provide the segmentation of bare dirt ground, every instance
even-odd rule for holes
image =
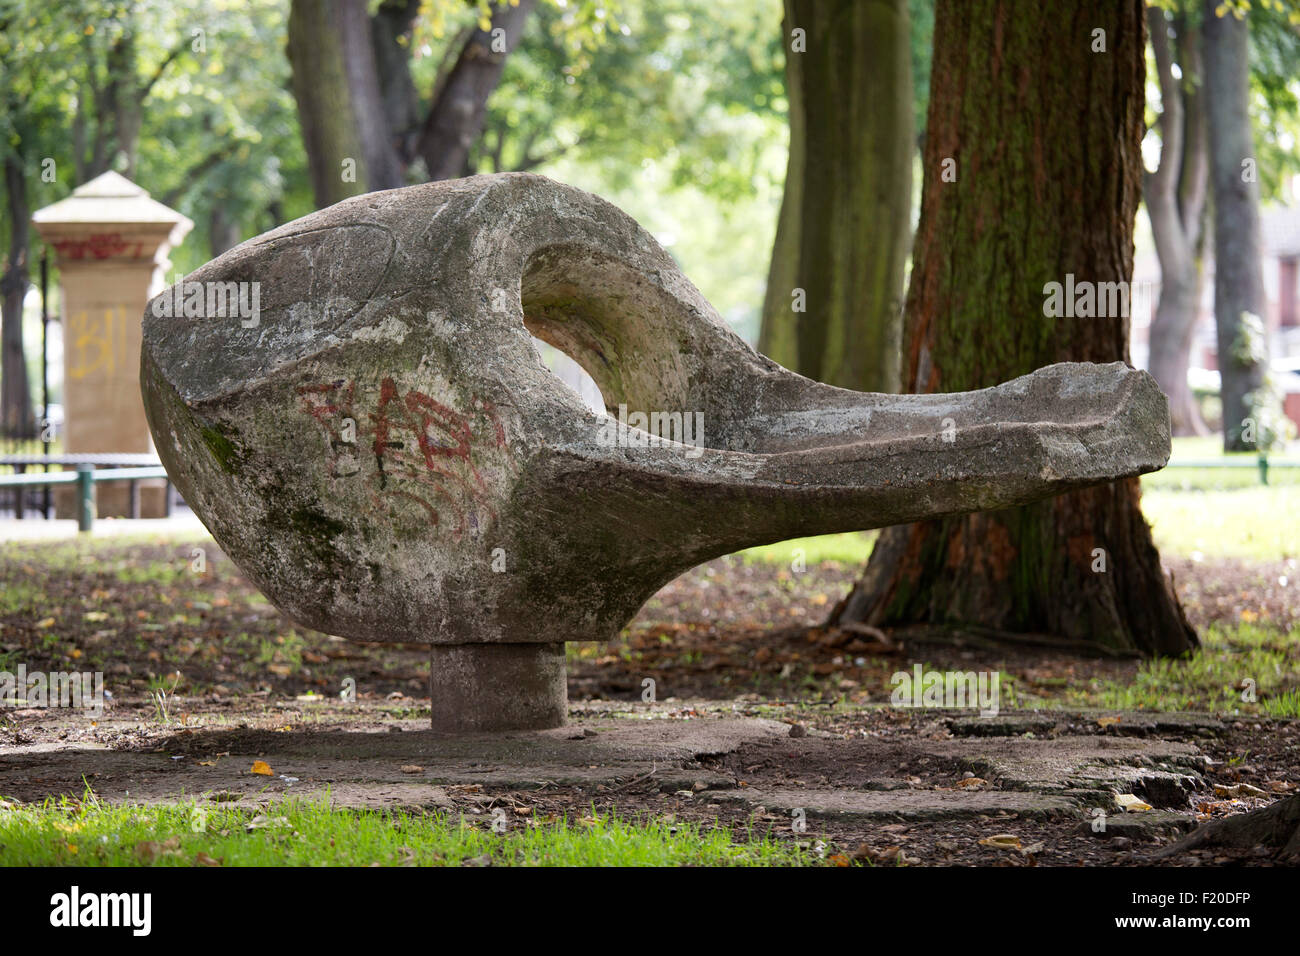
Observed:
[[[588,647],[570,660],[570,726],[536,734],[448,738],[424,730],[428,709],[424,649],[413,645],[359,646],[295,628],[248,586],[208,541],[205,572],[191,571],[191,545],[126,545],[57,557],[11,548],[0,555],[0,653],[32,670],[103,670],[113,698],[99,720],[67,710],[0,709],[0,797],[26,802],[93,789],[103,800],[197,800],[256,806],[290,794],[330,799],[338,806],[378,806],[481,815],[503,806],[518,826],[600,810],[751,828],[804,843],[838,862],[935,865],[1141,865],[1197,823],[1257,809],[1295,791],[1300,778],[1300,725],[1295,721],[1179,714],[1015,710],[987,719],[970,712],[887,709],[890,673],[922,660],[934,668],[999,669],[1046,693],[1069,682],[1132,678],[1136,661],[1077,657],[1035,647],[905,643],[888,650],[816,627],[855,570],[826,565],[809,575],[722,558],[674,582],[652,601],[620,642]],[[1240,621],[1243,611],[1292,627],[1299,617],[1291,589],[1269,587],[1295,563],[1194,565],[1174,567],[1196,626]],[[1272,849],[1194,851],[1172,861],[1184,865],[1275,863]],[[356,681],[356,703],[336,697],[345,677]],[[659,703],[640,700],[646,676],[655,679]],[[1151,807],[1126,813],[1117,802],[1131,796]],[[250,773],[256,759],[271,767],[271,776]]]

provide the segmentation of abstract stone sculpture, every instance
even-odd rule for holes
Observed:
[[[204,266],[145,310],[141,384],[158,453],[185,498],[236,564],[288,616],[306,626],[360,641],[417,641],[431,644],[433,729],[447,731],[541,728],[563,724],[566,707],[564,641],[612,639],[656,590],[685,570],[721,554],[783,539],[1011,506],[1162,467],[1170,450],[1166,400],[1149,375],[1120,365],[1057,364],[991,389],[959,394],[895,395],[855,393],[806,380],[758,354],[735,336],[655,240],[620,210],[590,194],[532,175],[506,173],[361,195],[250,240]],[[612,416],[595,415],[540,363],[529,332],[575,357],[599,386]],[[638,413],[680,413],[704,425],[694,444],[646,440],[645,432],[619,422],[620,407],[633,425]]]

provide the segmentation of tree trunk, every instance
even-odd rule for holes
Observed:
[[[420,7],[420,0],[384,0],[370,19],[379,89],[390,139],[403,165],[413,161],[420,132],[420,108],[419,99],[410,71],[410,32]]]
[[[1281,799],[1265,807],[1200,824],[1192,833],[1155,854],[1156,859],[1169,859],[1193,850],[1212,848],[1226,848],[1257,851],[1261,849],[1272,850],[1272,857],[1279,862],[1300,862],[1300,795],[1292,795]]]
[[[434,95],[433,104],[426,119],[419,145],[419,153],[425,160],[429,178],[433,181],[459,177],[466,173],[471,149],[480,136],[485,118],[487,100],[498,85],[509,53],[518,45],[530,12],[535,5],[535,0],[519,0],[518,5],[500,4],[493,9],[490,31],[475,30],[462,49],[454,66]]]
[[[786,53],[785,70],[789,141],[786,176],[765,293],[758,344],[758,350],[785,367],[799,371],[796,333],[798,316],[793,310],[793,293],[798,284],[805,144],[802,72],[803,53],[791,51],[791,31],[795,28],[793,0],[785,0],[782,28]]]
[[[321,208],[369,190],[393,188],[403,185],[401,167],[390,136],[379,87],[365,0],[293,0],[290,11],[287,50],[292,69],[292,85],[300,120],[316,204]]]
[[[107,81],[106,94],[112,110],[114,136],[117,154],[124,159],[123,175],[128,179],[135,180],[138,157],[138,138],[143,119],[142,104],[137,101],[137,73],[138,67],[134,34],[129,23],[122,34],[111,44],[106,55]]]
[[[1257,176],[1249,107],[1248,23],[1227,10],[1218,17],[1216,0],[1206,0],[1203,8],[1207,107],[1214,197],[1215,306],[1225,450],[1255,449],[1260,430],[1253,396],[1261,391],[1268,368],[1267,332],[1253,333],[1242,316],[1248,314],[1264,319],[1266,313],[1261,260]]]
[[[1200,34],[1179,7],[1171,22],[1162,7],[1147,7],[1150,36],[1161,92],[1162,112],[1159,118],[1162,146],[1158,168],[1144,177],[1144,195],[1161,269],[1161,287],[1157,311],[1149,330],[1149,370],[1169,399],[1173,435],[1209,434],[1187,381],[1201,291],[1201,241],[1207,185],[1208,153],[1205,130],[1204,99],[1198,88],[1201,81]],[[1171,25],[1175,33],[1176,54],[1168,39]],[[1173,74],[1176,63],[1181,76]]]
[[[983,388],[1057,361],[1107,362],[1127,359],[1127,309],[1107,307],[1103,316],[1049,317],[1048,283],[1127,283],[1132,270],[1134,220],[1140,192],[1144,97],[1144,20],[1141,0],[1087,0],[1064,7],[1024,5],[1005,0],[941,0],[937,5],[932,79],[924,159],[923,201],[907,307],[906,383],[916,393]],[[1176,654],[1197,644],[1140,513],[1138,480],[1129,479],[1025,507],[885,529],[856,588],[832,613],[830,624],[916,625],[1044,634],[1118,651]],[[955,160],[956,181],[944,182],[945,160]],[[1093,52],[1099,30],[1104,30],[1105,52]]]
[[[901,297],[910,233],[913,122],[909,17],[906,0],[791,0],[787,5],[787,40],[791,29],[805,30],[806,52],[787,53],[788,71],[793,74],[791,116],[803,120],[791,129],[791,172],[803,174],[793,202],[785,202],[770,278],[781,281],[786,259],[797,241],[798,267],[791,286],[770,288],[764,313],[768,329],[759,339],[780,353],[794,340],[795,371],[837,386],[874,391],[897,391],[902,320]],[[802,288],[807,312],[795,312],[792,293]]]
[[[222,202],[215,202],[211,209],[209,219],[209,238],[210,254],[212,258],[216,258],[240,243],[239,223],[230,217],[226,204]]]
[[[35,433],[23,340],[23,303],[29,284],[28,254],[29,216],[22,158],[11,151],[5,158],[3,169],[8,218],[10,226],[9,247],[5,271],[0,281],[0,425],[3,435],[10,437],[30,437]]]
[[[1201,292],[1201,273],[1198,261],[1191,261],[1178,266],[1161,264],[1161,287],[1156,313],[1149,330],[1149,370],[1169,399],[1172,435],[1178,436],[1210,434],[1188,382],[1188,373]]]

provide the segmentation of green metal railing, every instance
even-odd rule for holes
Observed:
[[[1300,468],[1300,461],[1282,460],[1270,461],[1267,455],[1260,454],[1252,459],[1233,460],[1229,459],[1202,459],[1172,460],[1165,466],[1165,470],[1183,468],[1213,469],[1217,468],[1234,469],[1257,469],[1261,484],[1268,485],[1269,469],[1290,468]]]
[[[10,487],[17,488],[75,484],[78,489],[77,499],[78,531],[88,532],[92,529],[95,515],[94,484],[117,481],[135,481],[168,477],[166,470],[160,466],[109,468],[96,469],[93,464],[78,464],[75,471],[67,470],[59,472],[32,473],[0,475],[0,488]]]

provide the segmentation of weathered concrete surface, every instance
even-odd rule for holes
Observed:
[[[1031,792],[1003,792],[951,790],[861,791],[824,788],[765,790],[747,789],[711,794],[709,798],[719,802],[738,800],[753,808],[759,807],[787,814],[802,810],[808,818],[923,821],[960,819],[1009,812],[1025,818],[1042,818],[1079,815],[1080,809],[1076,802],[1064,796]]]
[[[540,643],[611,639],[657,589],[688,568],[726,552],[796,536],[877,527],[924,518],[1006,507],[1162,467],[1170,451],[1166,401],[1150,376],[1122,365],[1062,364],[983,391],[951,395],[874,395],[809,382],[755,353],[732,332],[657,243],[630,218],[599,198],[533,175],[506,173],[359,196],[246,242],[190,275],[181,291],[224,283],[259,283],[259,317],[192,315],[145,315],[141,383],[158,452],[182,493],[234,561],[279,608],[306,626],[361,641],[395,639],[453,645]],[[646,442],[646,432],[592,413],[544,368],[528,331],[573,355],[599,384],[610,412],[680,414],[704,425],[695,442]],[[496,696],[441,714],[439,729],[474,729]],[[522,713],[554,713],[541,701]]]
[[[309,731],[286,733],[208,730],[177,735],[159,752],[116,751],[100,743],[44,744],[6,747],[0,755],[0,792],[28,801],[59,793],[82,793],[87,778],[104,799],[173,800],[213,790],[213,779],[221,780],[220,793],[240,800],[285,794],[322,795],[375,806],[393,802],[434,807],[444,801],[443,787],[474,786],[528,790],[549,786],[596,788],[643,781],[662,790],[734,786],[734,779],[698,766],[699,758],[731,753],[746,744],[788,737],[789,725],[765,719],[676,720],[611,718],[582,721],[582,728],[524,732],[445,735],[410,729],[400,733]],[[247,773],[254,759],[266,762],[274,771],[270,778]],[[39,765],[39,779],[32,780],[32,766]]]
[[[1074,736],[1051,739],[977,740],[938,743],[931,752],[958,758],[980,776],[997,781],[1003,788],[1047,791],[1058,790],[1085,790],[1129,792],[1150,790],[1161,795],[1159,805],[1186,804],[1188,795],[1201,784],[1199,772],[1204,766],[1204,758],[1192,744],[1176,741],[1090,736]]]
[[[838,786],[812,785],[805,789],[750,787],[709,795],[713,799],[786,812],[801,807],[809,816],[916,819],[952,819],[1004,811],[1030,816],[1081,815],[1097,807],[1109,814],[1121,813],[1117,794],[1133,794],[1156,807],[1188,811],[1192,793],[1208,789],[1199,772],[1206,761],[1194,745],[1178,741],[1077,735],[1048,739],[1013,737],[955,740],[911,739],[902,748],[876,740],[794,739],[769,746],[769,760],[792,774],[816,777],[816,768],[838,763],[844,767]],[[902,767],[952,774],[952,783],[946,787],[921,789],[897,775]],[[978,776],[978,787],[963,788],[956,779],[963,769]]]

